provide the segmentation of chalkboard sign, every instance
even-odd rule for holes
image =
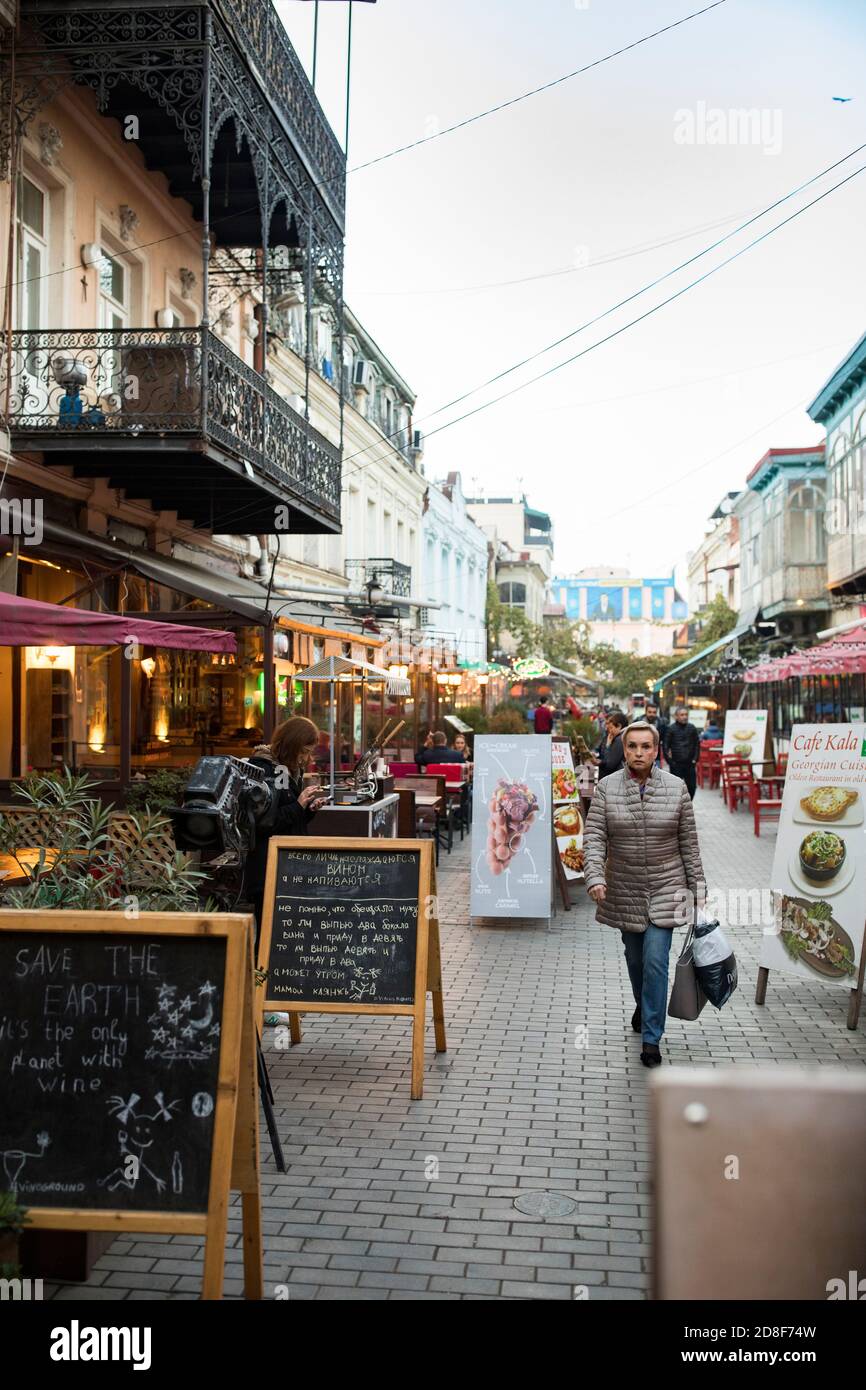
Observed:
[[[265,976],[260,1003],[261,1011],[378,1013],[414,1016],[412,1097],[421,1094],[423,1063],[423,1033],[427,989],[432,991],[437,1050],[445,1051],[437,911],[430,842],[347,838],[271,837],[258,966]],[[292,1039],[300,1041],[300,1030],[294,1017]]]
[[[0,1186],[15,1193],[34,1225],[88,1229],[184,1230],[219,1236],[220,1286],[228,1194],[233,1164],[246,1192],[258,1189],[258,1153],[253,1154],[249,1127],[239,1141],[248,1151],[238,1154],[237,1097],[243,1095],[243,1124],[257,1128],[249,917],[143,913],[133,922],[114,912],[1,912],[0,920]]]
[[[379,852],[278,848],[269,965],[269,993],[283,999],[351,1003],[381,1003],[410,1005],[414,1004],[419,896],[420,852],[383,850],[380,842]]]
[[[226,953],[226,939],[200,941],[140,936],[121,938],[82,933],[71,937],[12,932],[0,934],[0,1074],[4,1077],[0,1137],[0,1160],[6,1184],[24,1205],[149,1210],[207,1211]]]

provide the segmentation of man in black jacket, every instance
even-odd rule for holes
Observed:
[[[699,756],[700,742],[698,730],[688,719],[688,709],[684,706],[676,706],[673,723],[669,724],[665,733],[665,755],[669,765],[670,772],[684,780],[691,799],[694,798],[696,787],[696,764]]]

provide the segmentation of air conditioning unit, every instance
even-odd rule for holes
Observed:
[[[424,451],[424,435],[422,431],[417,429],[412,431],[412,435],[411,452],[418,456],[422,455]]]
[[[352,382],[354,388],[370,392],[372,381],[372,372],[370,362],[364,359],[357,358],[354,364]]]

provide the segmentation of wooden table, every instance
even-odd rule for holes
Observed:
[[[17,855],[0,855],[0,887],[30,883],[32,875],[26,872],[27,869],[33,869],[37,866],[41,851],[39,847],[29,847],[18,850]],[[45,847],[45,864],[50,867],[58,859],[59,851],[55,848]]]

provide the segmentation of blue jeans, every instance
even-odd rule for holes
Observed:
[[[627,966],[635,1000],[641,1011],[643,1043],[658,1044],[663,1034],[667,1008],[668,986],[668,963],[673,929],[660,928],[650,923],[644,932],[622,932]]]

